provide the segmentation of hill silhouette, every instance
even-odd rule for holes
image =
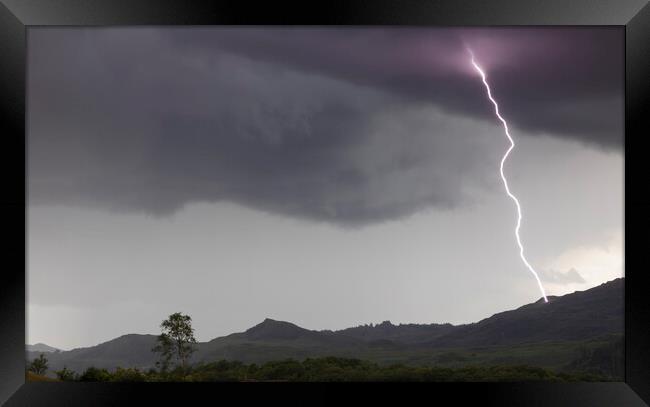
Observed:
[[[298,360],[327,356],[352,357],[384,363],[399,363],[456,367],[471,364],[527,364],[557,369],[575,367],[585,370],[595,369],[613,376],[621,368],[617,362],[611,368],[602,361],[622,356],[622,342],[624,310],[623,293],[624,279],[620,278],[587,290],[550,298],[549,304],[539,301],[512,310],[499,313],[475,323],[455,326],[450,324],[406,324],[394,325],[388,321],[375,325],[364,325],[337,331],[318,331],[305,329],[289,322],[267,319],[245,331],[199,343],[191,362],[210,362],[223,359],[240,361],[246,363],[259,363],[290,358]],[[50,372],[64,367],[80,372],[90,366],[112,369],[118,366],[148,368],[155,366],[156,356],[150,349],[156,344],[156,335],[128,334],[94,346],[47,354],[50,364]],[[39,352],[28,352],[28,359],[36,357]]]
[[[623,278],[620,278],[585,291],[581,291],[559,297],[551,298],[548,303],[538,301],[521,307],[517,309],[496,314],[477,323],[459,326],[447,334],[427,342],[432,346],[483,346],[506,345],[548,341],[572,341],[612,334],[622,334],[624,330]]]

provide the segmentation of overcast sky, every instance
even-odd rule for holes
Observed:
[[[466,50],[470,47],[482,65],[517,144],[504,166],[512,191],[520,200],[524,217],[520,236],[549,296],[590,288],[623,275],[623,31],[618,28],[234,28],[29,28],[28,37],[28,340],[66,349],[96,344],[127,333],[159,333],[159,323],[176,310],[191,315],[199,341],[249,328],[267,317],[289,321],[310,329],[337,329],[368,323],[467,323],[540,299],[535,280],[519,258],[515,237],[516,209],[499,178],[499,161],[509,145]]]

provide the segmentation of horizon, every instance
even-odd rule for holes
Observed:
[[[393,321],[389,320],[378,322],[361,323],[357,325],[334,329],[309,329],[301,326],[288,320],[265,317],[260,322],[255,324],[243,331],[234,332],[197,342],[200,343],[205,343],[215,339],[226,337],[233,334],[243,333],[250,329],[260,325],[268,321],[286,323],[314,332],[336,332],[352,328],[369,326],[374,327],[387,323],[393,326],[414,325],[451,325],[455,327],[466,325],[475,324],[484,320],[490,318],[499,313],[513,311],[521,307],[533,304],[539,303],[544,299],[541,296],[537,301],[520,305],[519,307],[498,312],[475,321],[461,324],[452,324],[448,322],[435,322],[423,323],[401,322],[394,323]],[[160,333],[143,333],[129,332],[91,345],[87,345],[68,349],[60,348],[49,343],[39,342],[31,344],[27,343],[26,346],[32,346],[43,345],[51,347],[64,352],[97,346],[119,338],[132,335],[143,336],[158,336]],[[591,290],[590,289],[578,290],[558,296],[551,294],[546,296],[550,299],[549,304],[558,298],[576,293]],[[611,283],[617,280],[624,280],[625,276],[621,276],[601,284],[599,286]]]

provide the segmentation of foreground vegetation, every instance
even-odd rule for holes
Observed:
[[[45,376],[41,374],[37,374],[30,371],[26,371],[26,377],[25,377],[27,381],[38,382],[53,382],[60,381],[60,380]]]
[[[354,355],[300,357],[269,353],[269,347],[260,348],[258,357],[267,357],[266,362],[257,360],[258,364],[244,361],[222,360],[214,362],[190,363],[197,344],[189,315],[174,313],[161,323],[161,333],[151,351],[159,356],[154,368],[146,370],[135,368],[117,368],[111,371],[104,368],[90,367],[79,373],[64,367],[60,370],[49,370],[58,378],[48,380],[90,382],[155,382],[186,381],[205,382],[238,381],[433,381],[437,382],[478,381],[621,381],[623,367],[623,337],[618,335],[585,342],[535,343],[516,346],[436,350],[415,348],[411,350],[395,349],[371,349],[373,352],[356,350]],[[27,381],[46,381],[50,362],[43,353],[28,363]],[[238,356],[250,357],[255,355],[256,347],[248,345]],[[210,360],[221,359],[222,355],[212,354]]]
[[[180,367],[166,371],[151,369],[144,371],[134,368],[118,368],[112,371],[92,367],[79,374],[66,369],[55,372],[60,381],[99,382],[147,382],[176,381],[199,382],[248,381],[379,381],[432,381],[436,382],[501,381],[606,381],[615,379],[593,374],[573,373],[557,373],[547,369],[527,366],[474,366],[459,368],[423,367],[409,366],[399,364],[386,366],[363,360],[332,357],[307,359],[303,361],[289,360],[268,362],[261,365],[222,360],[217,362],[199,364],[184,368]]]

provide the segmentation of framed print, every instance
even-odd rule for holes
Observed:
[[[130,405],[136,400],[189,403],[217,395],[245,401],[293,396],[339,402],[343,388],[359,401],[374,398],[399,402],[424,397],[490,405],[642,406],[650,400],[650,313],[642,257],[646,246],[649,202],[643,195],[647,124],[650,9],[646,2],[518,2],[412,1],[276,3],[217,2],[5,1],[0,8],[0,37],[5,153],[6,267],[2,298],[1,399],[8,405]]]

